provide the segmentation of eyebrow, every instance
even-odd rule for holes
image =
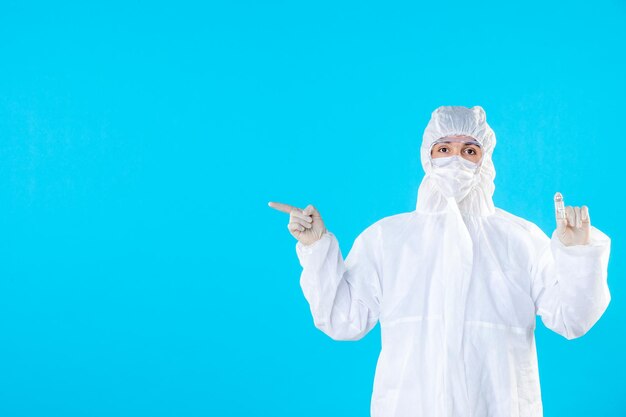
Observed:
[[[479,144],[475,142],[463,142],[464,145],[472,145],[476,146],[481,147],[480,144]],[[453,143],[460,143],[456,141],[440,141],[435,144],[446,143],[446,144]]]

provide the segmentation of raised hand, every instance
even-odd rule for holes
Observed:
[[[289,222],[287,226],[291,234],[304,245],[309,245],[320,239],[322,235],[326,232],[326,228],[318,210],[313,206],[309,204],[304,210],[287,204],[274,202],[269,202],[268,205],[277,210],[290,214]]]
[[[563,195],[558,191],[554,197],[556,221],[557,223],[557,235],[560,240],[565,246],[580,245],[584,245],[590,243],[590,220],[588,207],[583,205],[582,207],[564,206]]]

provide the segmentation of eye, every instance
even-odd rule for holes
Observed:
[[[444,146],[440,147],[438,150],[438,152],[442,152],[443,150],[447,150],[448,148]]]
[[[472,148],[466,148],[465,151],[471,155],[477,155],[477,152]]]

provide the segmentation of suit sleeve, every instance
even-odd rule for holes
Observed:
[[[601,318],[611,299],[607,281],[609,256],[611,240],[608,236],[592,225],[590,244],[566,246],[559,240],[555,230],[550,238],[538,227],[534,225],[531,232],[537,252],[531,267],[531,290],[536,312],[546,327],[570,340],[584,335]]]
[[[380,231],[375,223],[361,233],[356,239],[348,255],[344,261],[336,236],[328,231],[317,241],[310,245],[304,245],[300,242],[296,242],[296,250],[302,269],[300,284],[305,297],[309,304],[315,326],[334,340],[358,340],[365,336],[376,324],[379,316],[381,296],[381,268]]]

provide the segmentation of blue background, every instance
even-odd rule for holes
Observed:
[[[361,230],[384,216],[413,210],[422,173],[418,152],[422,133],[432,111],[440,105],[482,105],[497,136],[495,205],[538,224],[549,236],[554,228],[552,194],[561,190],[567,205],[589,205],[592,224],[613,238],[608,280],[613,299],[605,315],[585,337],[569,341],[538,324],[537,339],[545,416],[623,416],[626,412],[624,303],[623,178],[626,81],[626,4],[620,0],[531,2],[277,2],[170,2],[127,1],[42,3],[3,1],[0,8],[0,416],[367,416],[379,341],[379,326],[360,342],[335,342],[315,328],[299,284],[300,267],[285,215],[266,206],[270,200],[301,206],[315,204],[339,239],[344,257]]]

